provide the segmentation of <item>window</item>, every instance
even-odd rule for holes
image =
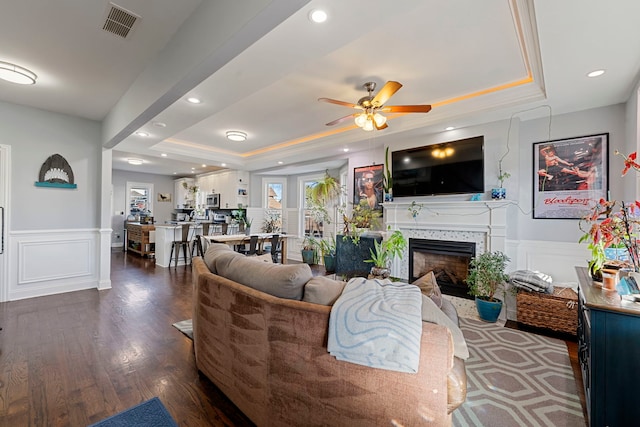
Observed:
[[[316,177],[309,177],[301,178],[299,182],[300,184],[300,199],[303,203],[300,203],[301,209],[302,228],[301,233],[305,236],[312,236],[316,238],[322,238],[324,235],[324,222],[321,215],[316,211],[309,208],[307,195],[310,188],[311,188],[323,177],[320,176]]]
[[[264,232],[279,232],[283,231],[283,216],[285,207],[286,181],[283,179],[263,179],[263,207],[265,211],[264,223],[262,228]]]
[[[151,216],[153,209],[153,184],[147,183],[139,183],[127,182],[127,189],[126,191],[128,215],[139,216]]]

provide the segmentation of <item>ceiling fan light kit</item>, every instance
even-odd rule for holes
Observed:
[[[0,61],[0,79],[19,84],[35,84],[37,77],[37,75],[31,71],[23,67],[11,63]]]
[[[387,128],[387,118],[379,112],[404,113],[428,113],[431,109],[431,105],[416,105],[384,106],[391,96],[401,88],[403,84],[393,81],[388,81],[374,98],[373,93],[376,86],[376,82],[367,82],[362,86],[370,93],[358,100],[357,104],[353,104],[346,102],[328,98],[318,98],[319,101],[331,103],[361,110],[362,112],[348,115],[330,122],[325,125],[331,126],[342,122],[353,117],[356,125],[366,131],[381,130]]]

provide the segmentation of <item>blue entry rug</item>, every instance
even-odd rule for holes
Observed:
[[[173,419],[158,397],[152,399],[135,406],[92,425],[88,427],[178,427],[177,423]]]

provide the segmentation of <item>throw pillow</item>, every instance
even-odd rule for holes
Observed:
[[[443,312],[436,305],[433,300],[425,295],[422,295],[422,320],[431,323],[433,323],[447,327],[451,332],[454,344],[454,355],[459,358],[466,360],[469,356],[468,348],[462,332],[458,326]]]
[[[207,249],[204,255],[203,259],[205,263],[209,269],[212,273],[217,274],[216,267],[216,261],[220,256],[224,256],[226,254],[237,254],[228,245],[219,243],[211,243]]]
[[[241,284],[277,297],[298,300],[302,299],[305,284],[313,277],[309,264],[280,264],[257,262],[239,253],[240,257],[234,257],[225,262],[221,262],[222,258],[215,263],[217,274]]]
[[[332,306],[337,299],[341,294],[347,282],[335,280],[325,276],[317,276],[309,280],[305,286],[304,291],[303,301],[328,306]]]
[[[418,286],[423,294],[431,298],[438,308],[442,308],[442,297],[440,289],[438,285],[433,271],[430,271],[412,283],[417,286]]]

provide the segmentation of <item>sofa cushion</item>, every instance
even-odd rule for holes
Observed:
[[[305,284],[312,278],[312,273],[308,264],[276,264],[256,261],[254,257],[249,257],[239,254],[241,256],[228,257],[223,255],[218,257],[215,261],[216,274],[241,284],[277,297],[298,300],[302,299]]]
[[[226,244],[218,243],[211,243],[204,254],[203,259],[205,263],[209,269],[212,273],[217,274],[216,265],[217,259],[220,257],[225,257],[227,258],[237,256],[244,256],[236,252]]]
[[[469,356],[468,348],[462,332],[458,325],[447,316],[435,303],[432,299],[423,294],[422,297],[422,320],[431,323],[439,324],[448,328],[451,332],[454,344],[454,355],[459,358],[466,360]]]
[[[430,271],[412,283],[418,286],[423,294],[431,298],[438,307],[438,308],[442,308],[442,297],[440,289],[438,285],[433,271]]]
[[[331,306],[341,294],[347,282],[335,280],[325,276],[315,276],[305,284],[303,301],[322,305]]]

